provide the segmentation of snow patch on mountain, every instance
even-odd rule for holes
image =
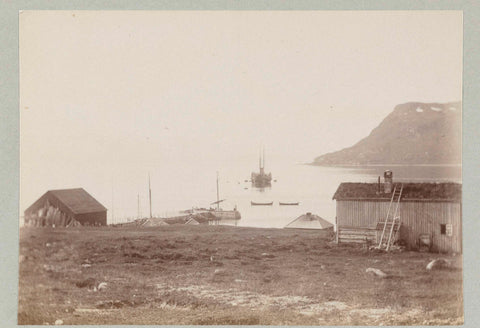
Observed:
[[[392,163],[399,164],[461,164],[461,142],[462,136],[461,132],[462,106],[460,102],[444,103],[430,103],[410,102],[395,106],[394,110],[367,136],[351,146],[340,150],[319,156],[313,162],[318,165],[366,165]]]

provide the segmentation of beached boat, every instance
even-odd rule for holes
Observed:
[[[251,205],[254,206],[269,206],[273,205],[273,201],[271,202],[255,202],[251,201]]]
[[[299,205],[299,202],[279,202],[279,205],[284,206],[294,206]]]
[[[241,215],[239,211],[238,211],[236,207],[232,210],[222,210],[220,207],[220,203],[226,200],[227,199],[219,199],[219,190],[218,175],[218,171],[217,174],[217,199],[216,201],[211,203],[211,205],[216,205],[216,208],[208,211],[211,214],[215,217],[215,220],[210,222],[210,224],[221,224],[220,220],[221,221],[234,221],[236,226],[236,222],[241,219]]]

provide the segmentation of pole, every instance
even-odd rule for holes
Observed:
[[[140,201],[139,194],[137,194],[137,217],[139,220],[141,216],[140,211]]]
[[[263,168],[265,168],[265,150],[263,146]]]
[[[263,168],[262,167],[262,162],[261,153],[260,151],[259,158],[259,169]]]
[[[114,191],[113,180],[113,176],[112,178],[112,187],[111,191],[112,197],[112,224],[115,224],[114,215]]]
[[[150,220],[152,217],[152,211],[151,196],[151,191],[150,178],[150,174],[148,174],[149,190],[149,200],[150,216]]]
[[[219,210],[219,187],[218,174],[218,170],[217,173],[217,182],[216,180],[217,184],[217,210]]]

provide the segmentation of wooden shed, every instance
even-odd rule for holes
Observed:
[[[418,249],[426,239],[430,250],[436,252],[462,252],[462,202],[461,197],[462,187],[459,183],[403,183],[392,184],[390,180],[383,184],[377,183],[341,183],[333,197],[336,201],[336,212],[337,242],[379,243],[382,232],[379,228],[380,222],[384,222],[391,202],[393,189],[397,186],[403,185],[403,191],[398,204],[398,214],[400,222],[400,226],[395,238],[409,249]]]
[[[24,212],[26,225],[37,226],[66,226],[79,225],[102,226],[106,225],[107,221],[107,209],[82,188],[53,190],[48,191],[29,207]]]

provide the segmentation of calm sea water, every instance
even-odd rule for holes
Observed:
[[[427,182],[442,181],[461,182],[461,166],[392,166],[346,167],[325,167],[297,164],[273,163],[265,168],[267,173],[271,172],[274,180],[269,188],[262,189],[254,188],[249,181],[251,172],[259,170],[254,163],[236,163],[222,166],[219,170],[219,199],[226,199],[221,205],[222,209],[231,210],[236,206],[243,218],[238,222],[239,226],[282,228],[297,217],[307,212],[312,212],[333,223],[335,219],[335,202],[332,197],[341,182],[376,182],[379,176],[383,177],[383,172],[388,169],[393,171],[395,181]],[[216,171],[212,170],[210,165],[190,167],[188,163],[152,172],[152,202],[153,214],[157,216],[169,216],[180,210],[195,207],[209,207],[211,202],[216,201]],[[134,216],[138,211],[135,195],[131,194],[129,199],[134,199],[128,207],[127,201],[116,205],[117,214],[122,212]],[[148,195],[142,195],[141,200],[141,210],[144,216],[148,213]],[[251,202],[273,202],[273,206],[251,206]],[[299,206],[279,206],[279,202],[299,202]]]

